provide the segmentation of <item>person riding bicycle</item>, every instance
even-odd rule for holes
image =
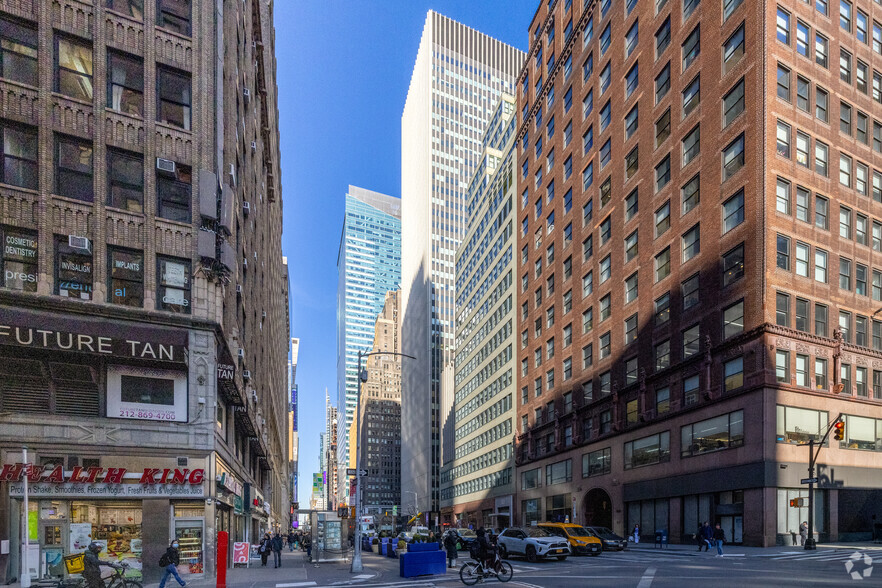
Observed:
[[[488,539],[486,535],[485,529],[482,527],[476,531],[479,556],[479,560],[485,570],[492,570],[495,568],[496,548]]]
[[[113,566],[114,562],[100,560],[98,556],[104,547],[102,543],[92,541],[89,545],[84,555],[84,569],[82,573],[88,588],[104,588],[105,584],[101,577],[100,565]]]

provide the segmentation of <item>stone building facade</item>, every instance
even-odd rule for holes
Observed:
[[[827,442],[820,451],[814,524],[821,540],[869,539],[879,500],[879,453],[882,449],[882,325],[876,314],[882,295],[882,125],[872,115],[882,97],[882,75],[872,68],[882,50],[881,7],[872,1],[804,2],[560,0],[540,5],[530,25],[530,50],[518,86],[518,402],[518,521],[564,520],[608,526],[623,534],[638,524],[647,534],[663,528],[675,542],[688,539],[701,521],[720,522],[731,542],[765,546],[784,542],[808,515],[807,508],[789,507],[789,499],[807,496],[808,440],[821,440],[829,425],[843,414],[847,439]]]
[[[0,193],[0,267],[0,538],[11,541],[9,554],[0,555],[0,576],[19,576],[22,516],[31,521],[29,567],[37,574],[58,574],[61,556],[82,550],[89,539],[106,543],[105,557],[129,560],[148,583],[159,578],[155,563],[173,536],[181,540],[183,573],[214,574],[216,532],[228,531],[231,545],[289,521],[287,395],[288,275],[281,253],[282,220],[272,1],[11,0],[0,4],[0,35],[3,41],[0,119],[6,147]],[[23,513],[23,478],[31,476],[29,513]]]

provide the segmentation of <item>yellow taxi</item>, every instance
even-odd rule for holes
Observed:
[[[569,523],[556,523],[545,522],[537,525],[551,533],[567,540],[574,554],[589,554],[593,556],[599,556],[602,551],[602,544],[601,540],[588,530],[580,525]]]

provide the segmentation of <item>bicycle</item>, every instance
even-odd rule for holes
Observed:
[[[109,577],[106,583],[106,588],[143,588],[141,583],[133,579],[125,577],[125,571],[131,567],[124,562],[120,564],[114,564],[110,566],[114,571],[113,575]]]
[[[510,563],[500,559],[497,552],[494,557],[493,569],[485,569],[482,561],[468,561],[460,568],[460,579],[466,586],[471,586],[479,582],[483,582],[483,578],[495,577],[501,582],[507,582],[513,578],[513,569]]]
[[[142,588],[142,584],[136,580],[124,577],[125,571],[131,567],[127,563],[113,564],[110,566],[114,571],[112,575],[108,577],[105,583],[106,588]],[[69,577],[65,578],[51,579],[48,578],[32,581],[32,588],[86,588],[86,583],[84,577]]]

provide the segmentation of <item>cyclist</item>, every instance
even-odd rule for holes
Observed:
[[[88,588],[104,588],[105,584],[101,577],[100,565],[110,566],[114,565],[113,562],[100,560],[98,556],[103,548],[103,544],[94,541],[89,544],[84,556],[84,569],[82,573]]]
[[[485,570],[494,570],[495,566],[495,560],[496,552],[495,547],[488,539],[486,535],[485,529],[482,527],[476,531],[479,556],[479,560]]]

